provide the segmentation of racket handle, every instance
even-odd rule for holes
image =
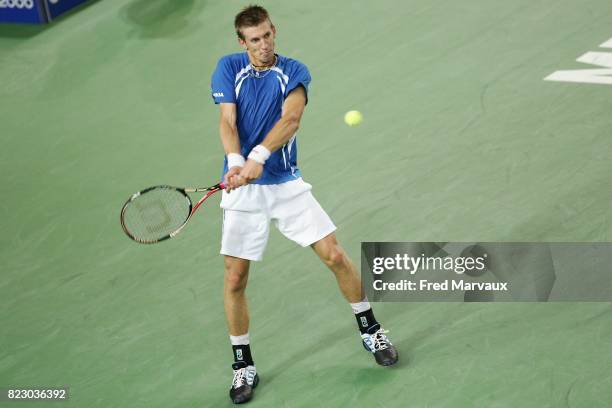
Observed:
[[[200,188],[185,188],[184,191],[188,193],[205,192],[209,192],[212,190],[217,191],[225,189],[225,183],[222,182],[220,183],[210,187]]]

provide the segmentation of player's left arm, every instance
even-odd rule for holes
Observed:
[[[280,119],[264,139],[261,144],[271,152],[275,151],[286,144],[297,131],[306,105],[306,94],[303,86],[299,86],[287,96],[284,102],[282,110],[282,115]]]
[[[303,86],[298,86],[288,95],[283,104],[282,114],[279,120],[266,136],[261,144],[265,148],[272,153],[280,148],[288,142],[298,130],[305,107],[306,103],[306,92]],[[263,171],[263,164],[249,157],[240,173],[243,184],[246,184],[260,177]]]

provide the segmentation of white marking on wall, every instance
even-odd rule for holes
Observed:
[[[543,79],[548,81],[569,82],[612,85],[612,52],[587,52],[578,58],[576,61],[587,64],[594,65],[605,68],[601,69],[588,69],[570,70],[556,71]],[[601,48],[612,48],[612,38],[600,45]]]
[[[600,45],[600,48],[612,48],[612,38]]]

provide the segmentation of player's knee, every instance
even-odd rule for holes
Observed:
[[[246,287],[247,282],[248,278],[248,268],[242,268],[240,264],[226,262],[225,269],[225,285],[226,289],[235,292],[239,292],[243,291]]]
[[[235,271],[226,271],[225,276],[225,285],[226,289],[232,292],[241,292],[245,290],[247,282],[247,273],[242,273]]]
[[[325,255],[324,260],[325,264],[329,267],[333,269],[337,267],[341,267],[347,263],[347,259],[343,249],[338,245],[332,245]]]
[[[249,265],[248,261],[240,260],[236,258],[226,256],[224,262],[224,279],[225,291],[229,290],[231,292],[242,292],[246,288],[248,277]]]

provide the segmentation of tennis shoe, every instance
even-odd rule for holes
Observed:
[[[229,391],[230,398],[234,404],[239,404],[247,402],[253,397],[253,391],[257,386],[259,382],[259,378],[254,365],[247,365],[246,362],[240,361],[232,364],[233,372],[233,376],[232,385]]]
[[[368,329],[367,333],[361,335],[363,343],[365,349],[373,354],[377,364],[384,366],[390,366],[394,364],[398,361],[398,355],[397,351],[386,335],[389,331],[383,329],[378,323]]]

